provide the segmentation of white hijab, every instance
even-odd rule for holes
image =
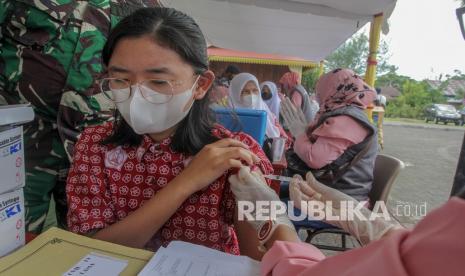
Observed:
[[[268,138],[280,137],[280,132],[278,128],[275,124],[276,118],[262,99],[261,97],[260,88],[257,78],[253,75],[249,73],[240,73],[234,77],[231,81],[229,89],[230,101],[230,106],[233,108],[246,108],[258,110],[265,110],[267,113],[267,117],[266,134]],[[249,81],[254,82],[259,91],[258,99],[256,106],[250,107],[243,104],[241,96],[242,91],[245,86]]]
[[[273,97],[268,100],[264,100],[265,104],[266,103],[270,110],[276,116],[274,117],[279,117],[281,99],[279,98],[278,91],[276,84],[270,81],[266,81],[262,83],[261,82],[260,88],[262,91],[264,86],[266,86],[270,89],[272,96]]]

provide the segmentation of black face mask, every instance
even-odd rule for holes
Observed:
[[[262,93],[261,96],[263,100],[270,100],[272,98],[272,94],[270,93]]]

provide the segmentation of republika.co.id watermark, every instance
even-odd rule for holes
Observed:
[[[286,214],[292,221],[303,221],[309,219],[314,220],[337,221],[351,221],[355,220],[364,221],[373,221],[379,218],[386,220],[393,220],[392,215],[396,217],[409,216],[426,216],[426,203],[419,205],[406,202],[402,202],[394,206],[394,210],[390,213],[384,201],[375,202],[370,212],[366,207],[370,204],[366,201],[357,202],[351,201],[339,201],[336,203],[329,201],[324,202],[318,201],[302,201],[299,210],[296,210],[294,202],[290,201],[286,203],[279,201],[258,201],[254,202],[248,201],[238,201],[238,220],[244,220],[255,221],[273,220],[282,215]]]
[[[392,212],[395,217],[400,217],[421,218],[425,216],[426,216],[428,210],[426,202],[421,203],[417,203],[397,200],[391,209]]]

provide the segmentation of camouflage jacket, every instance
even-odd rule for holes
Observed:
[[[49,123],[57,127],[66,149],[70,149],[77,136],[86,125],[98,123],[110,118],[113,105],[101,95],[96,80],[100,78],[104,70],[101,59],[101,53],[111,28],[123,17],[140,7],[158,5],[158,0],[95,0],[83,1],[61,0],[22,0],[16,1],[0,0],[0,104],[13,104],[29,102],[33,105],[36,115],[37,126]]]

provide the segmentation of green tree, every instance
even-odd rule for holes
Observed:
[[[312,68],[304,71],[302,74],[302,84],[308,92],[312,93],[315,89],[316,82],[318,81],[319,77],[319,69],[317,66],[316,68]]]
[[[386,116],[390,117],[422,119],[424,116],[424,110],[427,105],[434,103],[441,103],[446,101],[438,89],[433,89],[429,84],[424,81],[419,82],[414,80],[406,80],[402,85],[402,95],[388,104],[386,111]]]
[[[464,89],[460,89],[456,91],[455,99],[465,99],[465,91]]]
[[[454,75],[450,76],[450,79],[457,80],[465,80],[465,74],[460,71],[461,70],[455,69],[454,71]]]
[[[364,75],[366,70],[367,60],[369,52],[369,39],[363,32],[354,36],[342,45],[326,58],[325,68],[330,70],[338,68],[348,68],[360,75]],[[390,56],[389,52],[388,45],[384,40],[381,40],[377,55],[378,65],[377,73],[380,75],[396,71],[397,67],[388,63],[388,60]]]
[[[378,77],[376,81],[376,87],[380,87],[389,86],[394,87],[400,91],[402,90],[403,84],[407,81],[414,81],[413,79],[407,76],[399,75],[397,73],[393,72],[388,72],[388,73]]]

